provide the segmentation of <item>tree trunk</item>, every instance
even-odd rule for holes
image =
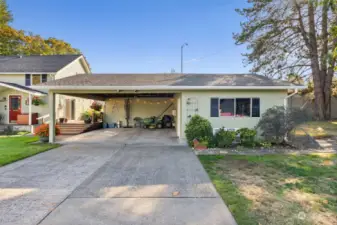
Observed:
[[[312,73],[314,85],[315,104],[315,108],[316,116],[318,120],[324,120],[325,118],[325,98],[323,88],[324,90],[324,78],[322,81],[322,73],[320,69],[318,50],[315,23],[315,7],[313,2],[309,0],[308,7],[308,24],[309,28],[308,37],[310,45],[309,51],[310,53],[310,57]]]

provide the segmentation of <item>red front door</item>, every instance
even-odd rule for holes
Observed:
[[[11,95],[13,96],[9,96],[9,122],[12,123],[17,121],[17,115],[21,114],[21,96]]]

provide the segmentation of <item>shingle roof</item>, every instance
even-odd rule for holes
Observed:
[[[10,88],[18,89],[27,93],[35,94],[40,95],[46,95],[46,93],[35,89],[20,85],[15,83],[5,82],[0,81],[0,86],[2,86]]]
[[[32,55],[30,56],[0,56],[0,73],[35,73],[33,72],[40,73],[54,73],[58,71],[68,64],[76,59],[82,55],[41,55],[43,56],[37,55]]]
[[[296,86],[290,82],[271,79],[264,76],[253,74],[89,74],[80,74],[78,75],[72,76],[52,81],[43,84],[41,85],[54,86],[179,86],[231,86]]]

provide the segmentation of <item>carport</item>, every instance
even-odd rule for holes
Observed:
[[[125,87],[117,90],[114,86],[110,89],[98,90],[100,88],[94,87],[79,87],[74,90],[70,90],[64,87],[60,87],[57,89],[49,89],[49,99],[50,121],[56,121],[55,112],[55,95],[59,94],[96,100],[105,102],[104,109],[104,125],[110,128],[114,126],[113,124],[119,123],[123,127],[129,126],[131,129],[136,126],[134,118],[145,118],[153,116],[157,117],[161,117],[165,115],[169,115],[172,116],[174,122],[171,129],[175,129],[176,136],[180,138],[181,120],[181,93],[167,90],[166,91],[144,90],[141,88],[135,88]],[[55,123],[50,123],[49,138],[50,143],[55,142],[55,136],[54,129]],[[126,109],[125,107],[128,102],[129,104],[128,122],[126,118]],[[170,128],[161,128],[165,130]]]

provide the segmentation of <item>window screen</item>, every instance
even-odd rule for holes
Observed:
[[[234,114],[234,99],[220,99],[220,112],[221,116],[233,116]]]
[[[211,115],[209,116],[214,117],[219,117],[219,99],[217,98],[211,98],[210,113]]]
[[[43,83],[47,82],[47,74],[42,74],[42,83]]]
[[[260,117],[260,99],[258,98],[253,98],[252,101],[252,117]]]
[[[31,84],[31,75],[29,74],[25,74],[25,84],[26,86],[30,86]]]
[[[236,101],[236,116],[237,116],[241,117],[246,116],[250,117],[250,98],[237,98]]]

